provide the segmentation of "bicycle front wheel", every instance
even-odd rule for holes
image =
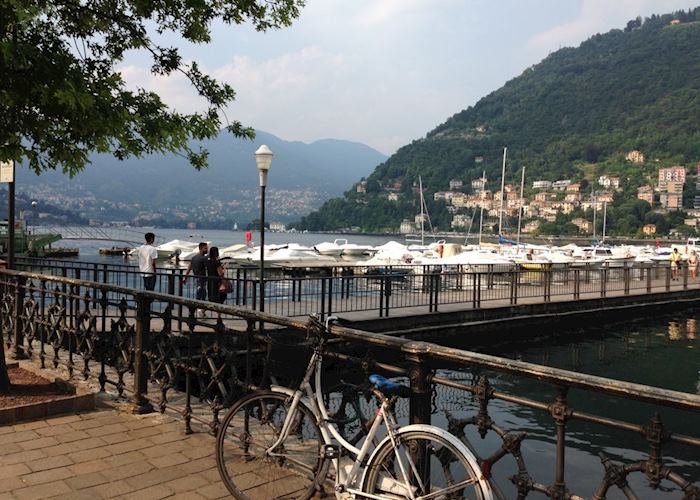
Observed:
[[[293,415],[289,413],[291,400],[287,395],[268,391],[254,393],[240,400],[231,408],[222,423],[217,437],[216,452],[217,464],[221,477],[230,493],[239,500],[270,499],[308,499],[314,494],[325,477],[328,469],[328,462],[324,457],[322,447],[324,442],[319,428],[311,411],[301,403],[295,409]],[[277,441],[287,418],[291,418],[291,426],[287,436],[274,450],[268,451]]]
[[[438,433],[419,430],[398,432],[396,449],[390,440],[383,441],[368,466],[363,485],[364,492],[396,499],[407,498],[426,499],[470,499],[487,500],[493,498],[487,481],[481,479],[481,473],[475,458]]]

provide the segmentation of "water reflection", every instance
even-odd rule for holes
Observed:
[[[693,311],[686,314],[610,326],[606,328],[592,328],[575,332],[563,332],[545,341],[504,345],[480,349],[489,353],[595,375],[681,391],[700,394],[700,354],[697,348],[697,319]],[[647,459],[650,447],[642,436],[572,419],[567,425],[566,480],[571,492],[591,497],[604,473],[598,454],[604,453],[614,460],[626,464]],[[489,406],[489,413],[495,424],[513,432],[528,432],[522,448],[529,472],[538,482],[552,482],[555,461],[554,423],[548,412],[535,410],[508,403],[494,401]],[[697,414],[670,409],[662,409],[646,404],[602,394],[571,389],[568,402],[576,410],[646,426],[654,413],[659,410],[664,426],[668,431],[697,437]],[[495,390],[530,398],[546,403],[552,403],[556,389],[539,381],[489,373],[489,380]],[[687,479],[697,482],[700,478],[700,454],[696,448],[665,443],[662,450],[664,463]],[[443,388],[435,397],[437,423],[442,422],[441,409],[472,417],[478,410],[478,403],[467,397],[460,397]],[[628,479],[639,498],[679,498],[679,489],[666,481],[660,490],[649,490],[643,474],[632,474]],[[508,462],[494,465],[494,472],[508,499],[517,496],[507,477],[516,471]],[[472,428],[470,438],[480,454],[488,456],[500,445],[495,435],[482,439]],[[611,490],[606,498],[625,498],[620,492]]]

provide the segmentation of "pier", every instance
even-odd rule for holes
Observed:
[[[668,310],[681,305],[686,307],[700,299],[700,278],[692,279],[686,267],[681,268],[675,280],[668,262],[628,263],[620,267],[594,266],[589,265],[530,268],[503,268],[495,265],[483,266],[478,270],[456,267],[442,269],[434,266],[391,266],[384,268],[370,268],[350,265],[304,269],[292,268],[272,268],[265,273],[265,310],[279,316],[303,318],[317,312],[321,317],[338,316],[353,327],[397,335],[441,335],[468,327],[473,333],[507,327],[525,326],[530,323],[572,323],[585,316],[599,320],[607,315],[638,315],[638,311]],[[37,270],[51,275],[92,281],[137,289],[142,286],[140,272],[132,265],[84,263],[69,260],[18,258],[18,267],[24,270]],[[227,277],[233,282],[233,292],[227,295],[226,304],[255,311],[259,308],[259,281],[257,268],[238,267],[227,270]],[[185,298],[195,298],[196,281],[192,279],[183,285],[184,268],[158,269],[156,291]],[[227,327],[241,329],[245,325],[228,320]],[[180,306],[176,314],[183,317],[184,311]]]
[[[139,273],[87,264],[70,266],[47,262],[31,271],[0,270],[0,304],[2,335],[9,357],[32,359],[38,369],[57,368],[72,378],[90,380],[104,396],[141,415],[157,411],[175,419],[184,434],[216,433],[225,409],[246,390],[267,385],[272,379],[283,385],[294,379],[298,361],[309,355],[304,347],[309,328],[319,328],[302,310],[323,304],[319,311],[363,321],[393,321],[448,314],[492,314],[504,320],[504,311],[526,317],[536,308],[550,309],[551,314],[562,314],[560,308],[587,303],[605,307],[629,307],[626,301],[647,302],[695,301],[700,286],[683,274],[675,281],[665,268],[565,270],[486,271],[458,276],[441,273],[416,274],[423,280],[399,287],[391,274],[374,284],[379,275],[363,275],[342,292],[344,276],[302,278],[302,298],[293,314],[278,314],[293,305],[289,295],[266,294],[270,306],[265,313],[254,310],[254,277],[240,277],[241,292],[222,305],[190,299],[188,287],[178,291],[180,269],[160,274],[158,289],[173,293],[139,291]],[[373,407],[346,381],[361,382],[371,372],[406,379],[412,394],[396,407],[401,423],[431,422],[449,429],[472,446],[484,471],[488,470],[504,498],[524,497],[534,491],[556,499],[584,497],[602,498],[615,488],[642,498],[661,487],[681,498],[698,498],[698,469],[678,466],[697,458],[700,442],[696,426],[674,427],[679,421],[696,422],[700,413],[700,396],[562,370],[443,346],[437,342],[423,342],[333,323],[328,330],[330,373],[344,373],[324,390],[346,432],[355,432],[361,420],[355,409],[371,414]],[[605,453],[582,482],[567,472],[570,442],[582,428],[588,433],[616,440],[618,449],[633,448],[638,458]],[[528,449],[530,430],[515,428],[509,415],[522,407],[538,413],[539,430],[552,442],[546,470],[531,464],[543,460]],[[617,404],[638,407],[634,419],[623,420],[581,403],[581,395],[602,394]],[[539,384],[539,397],[523,396],[517,389],[522,384]],[[500,385],[502,377],[510,377],[518,383]],[[196,310],[206,310],[208,318],[198,318]],[[266,284],[272,293],[282,286]]]

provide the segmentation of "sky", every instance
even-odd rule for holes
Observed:
[[[321,139],[332,138],[364,143],[390,156],[400,147],[420,138],[454,114],[470,106],[561,47],[577,46],[592,35],[623,28],[630,19],[700,6],[699,0],[308,0],[292,27],[260,33],[248,26],[213,25],[213,42],[207,46],[178,44],[185,61],[196,60],[207,73],[232,85],[238,95],[226,111],[227,118],[286,139],[310,142]],[[119,67],[128,85],[158,91],[167,103],[182,113],[206,109],[183,76],[159,77],[149,74],[149,60],[136,53]]]

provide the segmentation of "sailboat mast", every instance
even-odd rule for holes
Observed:
[[[425,220],[424,200],[422,184],[422,178],[423,177],[419,176],[419,180],[420,202],[420,210],[421,232],[421,245],[424,245],[424,227],[425,223],[424,218]]]
[[[499,222],[498,232],[500,237],[502,234],[503,207],[504,195],[505,171],[506,161],[507,147],[504,147],[503,154],[502,177],[500,197]]]
[[[593,203],[593,238],[591,239],[595,240],[596,238],[596,224],[597,204],[596,199],[593,193],[591,196]]]
[[[604,202],[604,215],[603,222],[602,235],[602,239],[601,243],[605,242],[606,225],[607,209],[607,202]]]
[[[482,194],[480,202],[480,212],[479,235],[479,245],[481,248],[482,241],[482,237],[483,215],[483,208],[484,198],[483,194],[485,190],[485,169],[482,173]]]
[[[525,170],[525,166],[523,166],[522,173],[521,181],[520,198],[519,208],[518,225],[517,238],[516,243],[519,248],[521,229],[521,221],[523,209],[523,199],[524,188]]]

